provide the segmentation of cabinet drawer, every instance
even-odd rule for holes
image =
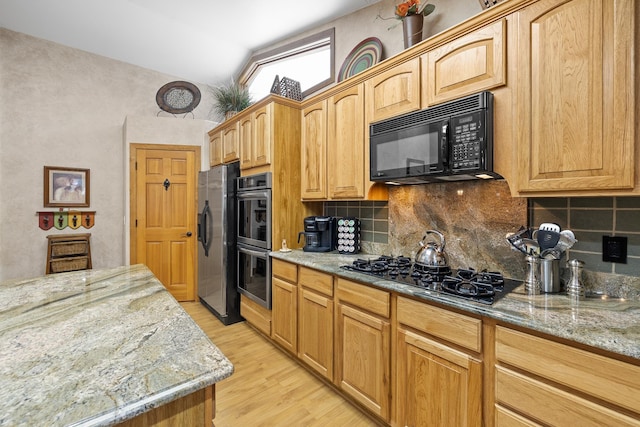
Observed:
[[[505,408],[500,405],[495,405],[495,427],[542,427],[541,425],[530,420]]]
[[[389,319],[390,313],[390,293],[364,285],[353,282],[342,278],[337,278],[336,287],[337,298],[341,301],[354,305],[370,312],[384,317]]]
[[[249,323],[266,335],[271,336],[271,312],[249,299],[241,295],[241,303],[240,308],[241,314],[247,321]]]
[[[305,267],[300,267],[299,272],[299,277],[298,281],[299,285],[315,290],[328,296],[333,296],[333,276],[325,273]]]
[[[496,357],[500,362],[504,362],[553,381],[640,413],[640,367],[541,338],[503,327],[496,326]]]
[[[297,283],[297,265],[277,259],[272,259],[272,274],[275,276],[293,283]]]
[[[398,323],[403,324],[469,349],[476,352],[480,352],[481,348],[481,330],[482,324],[481,320],[435,307],[424,303],[399,297],[397,301],[397,311]]]
[[[584,427],[591,426],[595,427],[606,426],[640,426],[640,421],[636,420],[590,401],[531,378],[502,367],[496,367],[496,399],[500,403],[513,408],[522,413],[546,425],[557,426],[579,426]]]

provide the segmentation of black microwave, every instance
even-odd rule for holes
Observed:
[[[391,184],[411,184],[478,179],[502,178],[493,171],[493,94],[486,91],[470,96],[370,124],[370,180],[381,181]]]

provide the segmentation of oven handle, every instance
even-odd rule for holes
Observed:
[[[268,256],[268,251],[265,251],[255,250],[240,246],[237,247],[237,248],[239,252],[245,253],[251,255],[259,257],[263,257],[266,259]]]
[[[266,190],[262,191],[246,191],[238,192],[237,194],[237,198],[240,199],[255,199],[259,198],[270,199],[271,195],[270,194],[270,190]]]

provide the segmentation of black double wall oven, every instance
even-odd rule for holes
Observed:
[[[242,294],[266,308],[271,310],[271,265],[269,255],[272,246],[271,237],[272,214],[271,197],[271,172],[237,178],[237,239],[238,291]]]

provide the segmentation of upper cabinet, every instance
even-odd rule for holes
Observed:
[[[222,158],[222,136],[220,131],[210,132],[209,154],[210,164],[212,167],[223,163]]]
[[[517,12],[517,75],[509,79],[515,90],[516,108],[517,159],[516,190],[520,195],[563,195],[580,190],[589,194],[612,194],[610,190],[630,190],[634,188],[635,110],[634,54],[634,0],[541,0]]]
[[[491,89],[506,84],[506,20],[502,19],[496,22],[458,38],[440,47],[433,49],[422,56],[425,70],[423,74],[422,90],[423,108],[485,90]]]
[[[317,199],[321,200],[327,198],[327,165],[326,161],[327,155],[327,100],[322,100],[303,109],[301,117],[302,124],[301,153],[301,192],[302,198],[310,200]]]
[[[273,115],[273,104],[271,103],[254,110],[251,114],[244,117],[239,121],[240,131],[240,166],[242,170],[248,169],[260,166],[269,165],[271,161],[272,141],[271,122]]]
[[[223,163],[227,163],[235,161],[239,159],[239,124],[240,123],[236,122],[222,130]]]
[[[408,61],[374,76],[365,81],[365,96],[367,108],[367,123],[375,122],[398,115],[420,109],[420,62],[418,57]]]
[[[328,174],[328,189],[330,198],[352,199],[364,198],[365,162],[364,125],[364,102],[363,85],[360,84],[349,89],[342,91],[328,99],[328,137],[327,152],[328,164],[331,168]]]

